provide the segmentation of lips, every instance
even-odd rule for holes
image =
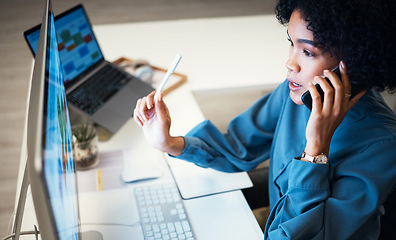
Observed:
[[[303,86],[295,82],[290,79],[288,79],[289,83],[289,87],[291,91],[295,91],[300,90]]]

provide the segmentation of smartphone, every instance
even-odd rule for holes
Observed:
[[[311,111],[312,109],[312,99],[311,95],[309,91],[306,91],[302,96],[302,101],[306,107],[308,107]],[[351,97],[349,98],[353,98],[353,97],[364,89],[364,86],[351,82]],[[321,97],[321,100],[323,103],[324,99],[324,92],[322,89],[319,84],[315,84],[315,86]],[[341,78],[341,74],[339,68],[339,66],[332,71],[337,75],[340,80]],[[331,86],[332,86],[331,82],[326,76],[325,78],[330,85]]]

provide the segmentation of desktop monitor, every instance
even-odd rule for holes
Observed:
[[[59,56],[53,15],[50,0],[46,0],[46,6],[41,26],[41,30],[33,72],[31,84],[28,115],[27,162],[27,167],[34,205],[40,232],[42,239],[71,240],[80,239],[79,207],[78,203],[76,174],[72,151],[72,134]]]

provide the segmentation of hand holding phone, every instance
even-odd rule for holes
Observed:
[[[309,91],[306,91],[302,96],[302,101],[306,107],[307,106],[311,111],[312,109],[312,97]],[[364,89],[364,87],[362,84],[358,84],[353,82],[351,82],[351,94],[350,99],[354,98],[353,97]],[[324,101],[324,92],[320,86],[319,84],[315,84],[315,86],[321,97],[322,104]],[[342,80],[341,75],[339,68],[338,66],[337,68],[333,70],[334,74],[335,72],[336,74],[340,80]],[[326,77],[325,76],[325,80],[329,83],[332,88],[333,86],[330,80]]]

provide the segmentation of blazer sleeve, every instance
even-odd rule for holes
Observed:
[[[231,121],[225,134],[221,133],[214,124],[207,120],[199,124],[184,137],[185,141],[185,147],[183,153],[178,158],[194,163],[202,167],[208,167],[226,172],[247,171],[255,168],[259,164],[269,158],[271,146],[277,122],[282,110],[282,105],[288,96],[287,89],[287,81],[272,92],[262,98],[241,114]]]
[[[265,239],[372,239],[378,239],[380,227],[380,217],[383,213],[383,203],[396,184],[396,174],[395,153],[394,149],[396,142],[394,138],[375,142],[364,146],[360,145],[349,151],[354,153],[345,160],[340,162],[336,165],[326,164],[315,164],[293,159],[289,166],[290,170],[287,193],[280,198],[273,208],[267,223],[265,234]]]

